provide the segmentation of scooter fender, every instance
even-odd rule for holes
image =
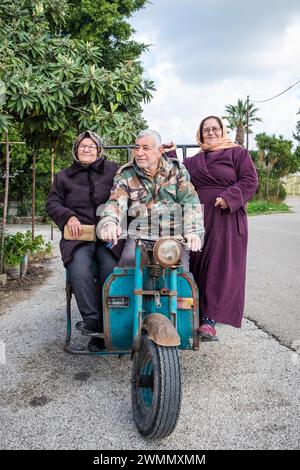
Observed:
[[[146,330],[148,334],[149,339],[158,345],[165,346],[180,346],[180,337],[176,329],[171,321],[165,316],[159,313],[151,313],[144,318],[142,325],[142,330]]]

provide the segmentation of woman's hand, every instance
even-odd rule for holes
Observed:
[[[171,142],[163,144],[164,150],[167,152],[174,150],[176,150],[177,146],[172,140]]]
[[[75,239],[78,239],[80,235],[81,235],[83,231],[82,226],[80,222],[76,216],[73,216],[69,218],[67,224],[66,224],[71,237]]]
[[[229,207],[227,203],[223,198],[219,197],[216,198],[215,207],[220,206],[222,210],[223,209],[227,209]]]

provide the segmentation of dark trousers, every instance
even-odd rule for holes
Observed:
[[[102,288],[105,281],[108,276],[113,270],[117,263],[116,259],[110,250],[102,243],[91,242],[76,250],[73,258],[67,266],[69,278],[75,296],[79,311],[84,321],[95,321],[99,322],[100,332],[103,328],[102,293]],[[97,275],[99,282],[95,282],[95,275]],[[93,266],[97,268],[97,273],[93,270]]]

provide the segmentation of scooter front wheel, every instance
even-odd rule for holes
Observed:
[[[162,346],[157,345],[145,334],[142,335],[139,349],[134,354],[132,372],[132,402],[133,416],[138,429],[142,435],[148,438],[162,438],[171,434],[175,427],[179,416],[181,400],[181,378],[178,348]]]

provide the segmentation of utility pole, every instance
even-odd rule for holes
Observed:
[[[52,146],[51,151],[51,186],[52,186],[54,179],[54,161],[55,153],[54,146]],[[52,219],[51,221],[51,241],[53,241],[54,235],[54,225]]]
[[[10,162],[9,158],[10,154],[9,145],[8,135],[6,131],[5,133],[5,137],[6,155],[5,178],[4,203],[3,206],[2,229],[1,234],[0,261],[0,274],[4,273],[4,247],[5,233],[7,217],[8,205],[9,178],[9,172]]]
[[[246,108],[246,145],[247,151],[249,148],[249,95],[247,95]]]
[[[3,211],[1,231],[0,257],[0,275],[4,270],[4,245],[5,233],[7,221],[8,206],[9,186],[9,178],[11,177],[9,173],[10,169],[10,155],[11,151],[10,149],[10,145],[15,144],[26,144],[26,142],[9,142],[8,134],[9,133],[5,132],[5,141],[0,143],[1,144],[5,144],[6,152],[6,158],[4,178],[5,179],[4,200]]]
[[[32,165],[32,215],[31,219],[32,231],[32,241],[34,240],[35,236],[35,219],[36,191],[36,151],[34,146],[33,150]]]

